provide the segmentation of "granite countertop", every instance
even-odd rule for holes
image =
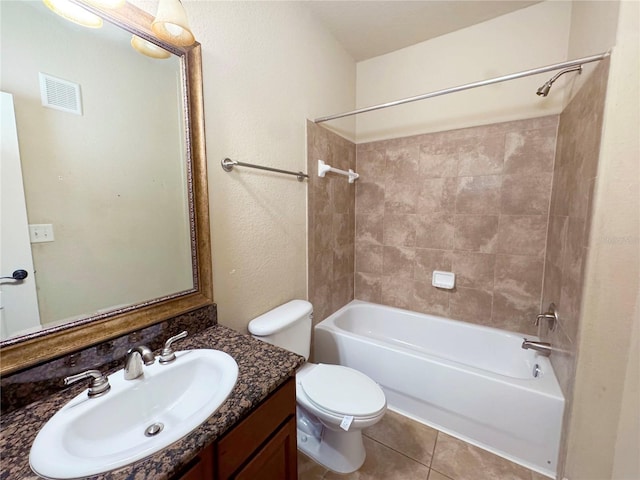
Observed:
[[[179,471],[206,446],[217,439],[244,417],[273,391],[288,379],[304,361],[303,357],[252,338],[220,325],[216,325],[175,344],[176,350],[210,348],[226,352],[236,360],[239,368],[238,380],[229,397],[211,417],[189,434],[166,448],[144,459],[113,471],[87,478],[95,480],[148,479],[169,479]],[[37,479],[42,478],[31,471],[28,460],[29,452],[33,441],[39,430],[54,413],[87,386],[74,386],[63,392],[47,397],[4,415],[0,420],[0,453],[2,460],[0,479]]]

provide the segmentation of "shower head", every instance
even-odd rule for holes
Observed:
[[[550,90],[552,83],[551,81],[547,81],[539,88],[538,89],[536,93],[539,97],[540,96],[546,97],[548,94]]]
[[[576,71],[581,75],[582,69],[582,65],[571,67],[563,70],[558,73],[546,82],[537,90],[536,95],[546,97],[548,94],[553,83],[562,75],[569,72]]]

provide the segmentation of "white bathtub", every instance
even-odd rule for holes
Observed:
[[[564,398],[548,359],[521,347],[524,335],[355,300],[315,326],[315,362],[346,365],[364,372],[382,386],[391,409],[555,479],[564,405]]]

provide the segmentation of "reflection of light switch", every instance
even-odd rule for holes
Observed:
[[[55,240],[53,230],[52,224],[30,224],[29,229],[30,239],[31,243],[51,242]]]

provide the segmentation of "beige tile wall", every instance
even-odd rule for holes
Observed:
[[[346,176],[329,173],[323,178],[318,177],[317,163],[319,159],[336,168],[344,170],[355,169],[356,157],[355,144],[328,130],[311,122],[307,122],[308,192],[308,261],[309,301],[314,305],[314,323],[317,323],[353,299],[354,291],[355,184],[349,184]]]
[[[609,66],[609,58],[601,61],[591,76],[560,116],[551,205],[543,290],[543,306],[553,301],[557,307],[560,323],[554,331],[548,331],[544,323],[541,329],[540,336],[562,350],[552,353],[551,361],[566,399],[566,411],[570,413],[573,403],[573,385],[575,377],[575,359],[577,351],[577,341],[584,280],[584,266],[589,246],[589,233],[595,182],[597,174],[604,106]],[[569,415],[565,415],[563,430],[566,434]],[[560,459],[566,458],[561,451]],[[559,473],[564,468],[560,464]]]
[[[355,265],[355,296],[359,299],[526,333],[535,333],[532,322],[540,308],[548,216],[551,194],[558,116],[532,119],[362,144],[357,146],[357,171],[361,175],[356,188]],[[454,271],[458,284],[452,291],[437,289],[431,285],[432,270]]]
[[[560,116],[555,164],[544,280],[543,306],[553,302],[557,305],[560,321],[560,327],[551,333],[542,328],[541,335],[555,345],[567,349],[568,355],[552,355],[551,359],[563,390],[567,395],[574,375],[573,359],[575,352],[583,284],[583,268],[587,252],[592,200],[597,170],[609,60],[602,61],[582,88]]]

